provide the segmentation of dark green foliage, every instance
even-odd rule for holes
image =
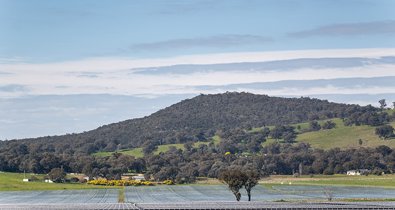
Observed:
[[[248,170],[244,172],[246,174],[247,178],[245,181],[244,186],[246,190],[248,198],[248,201],[251,201],[251,191],[253,187],[257,185],[260,178],[260,176],[258,172],[254,170]]]
[[[330,120],[327,121],[323,124],[322,129],[326,130],[327,129],[332,129],[336,127],[336,123],[335,123]]]
[[[390,125],[385,125],[378,127],[375,131],[376,135],[377,135],[381,138],[386,139],[390,138],[394,136],[394,128]]]
[[[260,178],[260,174],[258,173],[256,169],[248,169],[238,166],[240,167],[235,167],[228,169],[222,170],[219,175],[218,179],[225,183],[235,196],[237,201],[240,201],[241,195],[240,190],[243,186],[246,190],[248,197],[248,201],[251,201],[251,191],[253,187],[257,185]]]
[[[364,107],[360,110],[353,112],[349,117],[344,119],[344,124],[347,126],[355,125],[357,126],[362,125],[379,126],[389,122],[390,121],[390,117],[387,112],[377,112],[376,108],[369,106],[365,106],[367,107]]]
[[[381,99],[380,101],[379,99],[380,108],[383,109],[387,106],[386,101],[385,99]]]
[[[277,126],[270,131],[270,134],[271,138],[276,139],[284,139],[285,142],[292,143],[296,138],[296,132],[294,127],[286,125],[287,126],[282,125],[281,126]]]
[[[48,174],[49,177],[53,182],[57,183],[61,183],[65,182],[66,173],[64,172],[63,168],[53,168]]]
[[[241,195],[240,190],[245,184],[248,179],[248,176],[240,169],[229,169],[221,171],[218,178],[222,181],[228,185],[228,187],[232,192],[235,196],[237,201],[240,201]]]
[[[309,124],[309,130],[312,131],[317,131],[321,129],[321,128],[320,124],[316,121],[311,121]]]
[[[262,147],[261,144],[265,141],[268,134],[266,129],[261,132],[249,132],[243,129],[236,128],[222,132],[219,134],[222,140],[219,146],[219,150],[224,153],[227,152],[231,152],[232,154],[240,152],[245,152],[256,153],[260,151]]]

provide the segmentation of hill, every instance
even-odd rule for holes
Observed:
[[[270,97],[266,95],[258,95],[247,93],[233,93],[228,92],[223,94],[203,95],[182,101],[143,118],[129,120],[100,127],[94,130],[78,134],[72,134],[60,136],[51,136],[39,138],[4,142],[0,146],[0,154],[5,148],[14,147],[23,144],[31,150],[33,144],[37,152],[48,151],[52,152],[81,153],[89,154],[98,151],[114,151],[118,149],[125,149],[158,145],[202,141],[209,139],[219,130],[223,130],[235,128],[242,128],[261,127],[267,125],[278,125],[305,122],[312,117],[319,119],[338,117],[346,117],[356,110],[364,109],[359,106],[334,103],[323,100],[304,98],[290,98]]]
[[[118,179],[122,173],[133,171],[139,173],[144,172],[158,180],[172,179],[178,182],[192,182],[198,176],[216,177],[220,170],[231,165],[254,167],[268,174],[290,174],[297,170],[302,161],[309,173],[343,173],[347,170],[355,168],[376,168],[375,173],[392,170],[392,149],[387,147],[373,148],[359,148],[355,150],[340,151],[336,150],[316,150],[305,144],[276,144],[261,148],[267,137],[282,138],[288,142],[294,141],[293,127],[286,125],[300,125],[298,130],[305,128],[311,120],[323,121],[336,119],[349,125],[345,128],[342,123],[337,123],[338,127],[328,132],[337,132],[343,129],[363,128],[365,124],[375,126],[389,122],[389,116],[371,106],[363,106],[333,103],[323,100],[307,98],[284,98],[246,93],[223,93],[225,94],[203,95],[182,101],[144,118],[134,119],[108,125],[84,133],[0,142],[0,171],[46,173],[55,168],[62,168],[68,172],[80,172],[93,176],[102,176],[112,179]],[[313,132],[307,131],[299,135],[299,142],[310,142],[314,145],[315,137],[320,138],[328,134],[314,137]],[[333,163],[324,161],[338,152],[347,157],[336,156]],[[365,163],[358,161],[371,157],[375,160]],[[332,141],[340,146],[341,137]],[[300,139],[304,135],[309,135],[313,138]],[[347,161],[347,168],[341,165]],[[379,159],[374,159],[379,154]],[[386,165],[380,164],[387,161]]]

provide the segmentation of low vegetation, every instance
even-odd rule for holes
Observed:
[[[131,180],[112,180],[102,179],[98,179],[96,180],[92,180],[87,182],[87,184],[93,185],[112,186],[151,186],[155,185],[153,183],[149,181]]]

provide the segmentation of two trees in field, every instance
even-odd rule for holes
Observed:
[[[244,187],[247,193],[248,197],[248,201],[251,201],[251,191],[254,186],[257,185],[258,181],[260,177],[259,173],[253,170],[246,170],[244,171],[238,168],[233,168],[235,169],[229,169],[225,170],[220,173],[218,179],[227,184],[229,189],[230,189],[235,196],[237,201],[240,201],[241,197],[240,189]]]

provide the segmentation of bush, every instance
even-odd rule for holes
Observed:
[[[331,129],[336,127],[336,123],[333,122],[329,120],[330,121],[326,121],[323,125],[322,128],[325,129]]]
[[[39,181],[39,178],[35,176],[31,176],[30,179],[32,181]]]
[[[394,128],[390,125],[383,125],[385,126],[381,126],[377,128],[376,127],[375,134],[377,135],[381,138],[386,139],[390,138],[394,136]]]
[[[89,184],[95,185],[114,186],[151,186],[155,185],[153,183],[148,181],[132,180],[112,180],[100,179],[96,179],[98,180],[93,180],[86,182]]]
[[[166,180],[162,182],[164,183],[162,184],[170,185],[174,185],[174,182],[171,180]]]

